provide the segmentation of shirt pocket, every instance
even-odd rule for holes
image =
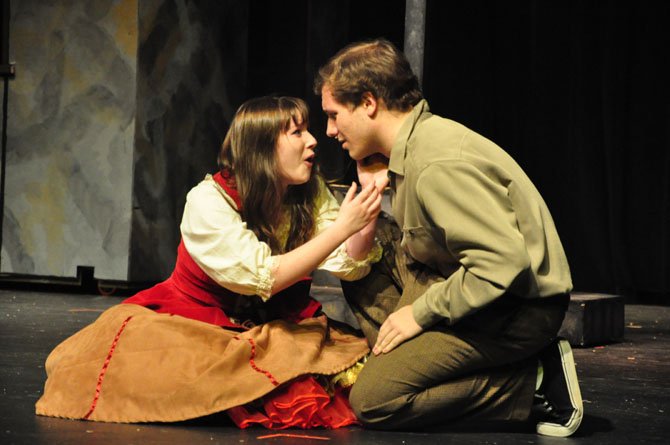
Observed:
[[[443,248],[439,246],[430,230],[420,226],[415,227],[403,227],[402,232],[402,238],[401,245],[405,252],[415,260],[431,267],[437,269]]]

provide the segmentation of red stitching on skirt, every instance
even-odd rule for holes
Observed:
[[[103,381],[114,351],[121,335],[126,326],[132,317],[133,316],[129,316],[122,324],[113,341],[107,356],[103,364],[102,368],[98,377],[95,394],[90,408],[86,415],[82,418],[87,421],[88,419],[95,409],[97,405],[100,394]]]
[[[269,371],[263,370],[256,365],[254,360],[255,356],[255,344],[252,338],[247,338],[248,341],[251,345],[251,357],[249,361],[251,366],[254,370],[263,374],[269,379],[274,386],[278,386],[279,384],[277,381]]]

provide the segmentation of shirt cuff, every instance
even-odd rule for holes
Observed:
[[[350,264],[355,268],[361,268],[371,264],[377,263],[382,257],[383,250],[378,240],[375,238],[374,242],[372,247],[365,258],[360,260],[356,260],[352,258],[347,254],[348,264]]]
[[[376,241],[365,259],[357,260],[353,258],[346,252],[346,248],[342,248],[340,256],[342,263],[341,263],[340,271],[345,273],[333,273],[342,280],[349,281],[355,281],[367,276],[371,269],[371,264],[378,262],[381,259],[383,252],[381,245]]]
[[[415,321],[424,329],[428,328],[433,325],[445,319],[445,317],[439,314],[432,312],[429,308],[426,301],[426,295],[424,294],[416,300],[412,305],[412,311]]]
[[[265,302],[272,296],[272,289],[275,280],[274,276],[279,266],[279,256],[274,256],[270,258],[269,267],[261,268],[259,270],[258,282],[255,293]]]

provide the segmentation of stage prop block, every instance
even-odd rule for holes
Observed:
[[[572,346],[583,347],[615,342],[623,339],[624,333],[624,297],[616,295],[591,293],[580,293],[574,292],[571,296],[569,308],[559,333],[559,335],[567,339]]]

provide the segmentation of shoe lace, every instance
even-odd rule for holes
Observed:
[[[555,407],[550,403],[544,394],[535,394],[535,399],[536,397],[537,402],[536,404],[540,406],[543,411],[548,414],[553,416],[557,416],[558,414],[556,411]]]

